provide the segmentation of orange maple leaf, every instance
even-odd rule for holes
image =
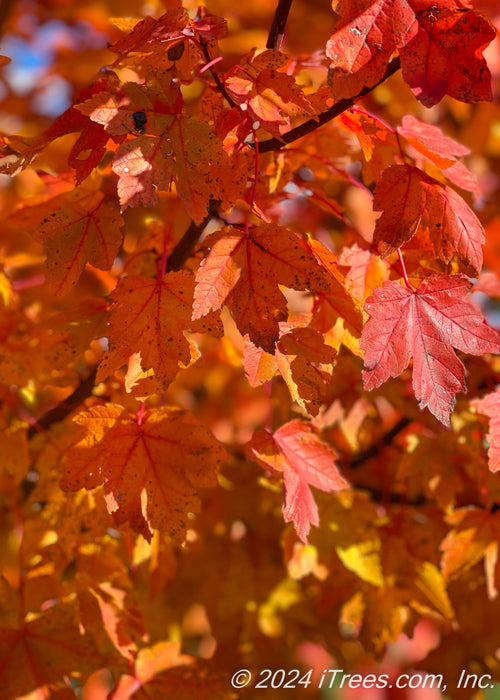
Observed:
[[[285,227],[272,224],[263,225],[241,229],[227,227],[206,238],[210,251],[197,272],[193,311],[193,318],[198,319],[211,310],[219,309],[226,301],[242,334],[248,333],[252,342],[272,354],[279,335],[279,322],[286,321],[288,315],[286,300],[278,285],[283,285],[297,290],[324,291],[329,290],[329,275],[317,262],[307,246],[297,234]]]
[[[324,371],[324,365],[332,365],[336,355],[335,350],[324,343],[323,337],[318,331],[308,327],[293,327],[293,323],[281,323],[280,328],[280,339],[276,345],[275,354],[271,355],[249,341],[245,345],[243,364],[251,386],[258,386],[279,373],[287,383],[292,399],[312,415],[317,415],[321,405],[326,401],[326,391],[331,378],[331,372]]]
[[[106,659],[95,646],[95,642],[91,637],[80,632],[76,603],[64,601],[57,604],[42,613],[37,614],[20,628],[0,627],[0,698],[18,698],[49,684],[63,683],[66,676],[87,674],[107,663]],[[44,697],[43,690],[38,692]]]
[[[225,449],[192,415],[179,409],[164,407],[145,411],[141,419],[115,403],[104,406],[96,406],[76,417],[75,422],[86,429],[86,434],[66,452],[61,488],[68,491],[95,487],[103,483],[108,510],[119,524],[129,520],[131,527],[150,541],[153,529],[165,530],[176,540],[183,541],[188,526],[187,513],[199,511],[200,505],[197,489],[215,486],[217,469],[226,457]]]
[[[177,700],[194,700],[194,698],[210,698],[210,700],[233,700],[234,694],[226,677],[213,669],[212,665],[208,662],[180,652],[180,646],[177,642],[161,641],[151,647],[144,648],[139,651],[134,662],[134,676],[122,675],[109,700],[163,700],[168,697]]]
[[[99,367],[97,380],[101,381],[128,362],[131,356],[140,351],[142,368],[154,370],[156,379],[165,389],[176,376],[180,363],[187,365],[191,362],[193,344],[186,338],[184,331],[190,330],[222,335],[222,324],[212,312],[198,321],[191,321],[194,277],[188,270],[167,273],[161,280],[144,276],[132,276],[121,280],[110,297],[115,303],[110,316],[109,349]]]
[[[121,229],[123,220],[114,204],[106,199],[104,193],[94,188],[80,188],[49,201],[50,212],[46,206],[45,214],[32,234],[35,239],[43,244],[47,255],[46,263],[47,279],[51,284],[55,295],[61,296],[69,292],[79,279],[87,262],[99,269],[106,270],[110,269],[121,245],[123,237]]]
[[[275,137],[280,138],[280,128],[290,125],[290,117],[296,115],[316,115],[312,105],[295,81],[293,77],[283,72],[288,62],[288,58],[276,51],[266,50],[254,58],[254,51],[237,67],[233,71],[226,79],[225,85],[228,92],[237,103],[245,106],[250,117]]]

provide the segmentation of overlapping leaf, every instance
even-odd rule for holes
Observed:
[[[213,234],[207,240],[210,251],[197,272],[193,311],[193,318],[197,319],[227,303],[242,334],[248,333],[251,341],[271,354],[279,337],[279,323],[287,319],[287,302],[278,285],[283,285],[297,290],[324,291],[329,290],[329,275],[319,265],[302,239],[288,228],[273,224],[264,224],[256,227],[241,229],[228,227]]]
[[[375,0],[370,2],[358,3],[341,3],[339,10],[341,17],[335,32],[327,43],[326,53],[332,62],[330,68],[330,84],[337,99],[351,96],[357,94],[366,86],[373,86],[378,82],[383,74],[391,55],[397,47],[404,46],[417,32],[417,18],[411,3],[404,0]]]
[[[33,237],[44,245],[47,256],[46,263],[47,279],[51,284],[54,292],[58,297],[68,293],[78,280],[87,262],[100,269],[106,270],[110,269],[121,245],[123,220],[114,204],[106,199],[97,182],[92,186],[82,187],[48,201],[45,205],[23,212],[31,217],[38,214],[39,224],[31,230]]]
[[[188,23],[189,19],[185,10],[180,1],[169,3],[170,7],[162,16],[157,19],[149,16],[136,23],[131,32],[115,43],[110,47],[114,52],[126,55],[132,52],[142,52],[146,53],[151,50],[156,43],[164,44],[180,38],[183,36],[182,32]]]
[[[464,156],[470,153],[469,149],[443,133],[439,127],[420,121],[412,115],[404,115],[401,125],[397,130],[399,134],[405,137],[412,147],[421,153],[431,162],[441,168],[445,177],[457,186],[478,194],[478,185],[476,177],[458,157]]]
[[[463,276],[442,276],[434,275],[422,281],[417,290],[412,291],[396,282],[386,282],[369,297],[364,307],[371,317],[363,331],[361,346],[365,351],[365,365],[369,371],[363,373],[365,389],[370,390],[379,386],[391,376],[396,378],[406,367],[413,356],[413,390],[421,408],[427,407],[445,426],[450,424],[449,416],[454,406],[456,392],[465,391],[465,368],[453,351],[452,346],[466,353],[477,355],[500,352],[500,335],[486,324],[481,313],[467,297],[472,284]]]
[[[484,242],[484,234],[482,225],[465,201],[451,189],[412,166],[404,165],[393,165],[385,170],[376,187],[373,206],[375,210],[384,212],[377,222],[374,239],[378,243],[381,254],[386,256],[411,239],[416,232],[421,221],[427,223],[436,253],[444,262],[449,262],[455,253],[476,271],[480,271],[483,260],[482,246]]]
[[[280,138],[280,127],[290,125],[290,117],[296,115],[315,115],[314,110],[310,102],[292,77],[285,72],[284,68],[288,62],[287,57],[275,51],[266,50],[254,58],[253,53],[226,78],[226,89],[233,99],[239,104],[245,105],[246,109],[252,120],[257,122],[274,136]]]
[[[110,316],[109,349],[99,367],[98,381],[106,378],[114,371],[127,364],[131,356],[139,352],[143,369],[153,368],[157,382],[165,388],[174,378],[181,364],[188,365],[192,356],[191,345],[183,332],[189,330],[222,334],[222,325],[213,312],[197,321],[191,321],[194,277],[189,271],[168,272],[161,280],[142,276],[132,276],[121,280],[110,297],[115,304]]]
[[[248,341],[245,346],[243,363],[249,382],[253,386],[258,386],[279,373],[287,383],[292,399],[312,415],[316,415],[326,399],[326,390],[332,374],[324,369],[333,363],[336,354],[332,347],[325,344],[322,335],[312,328],[290,328],[290,324],[281,324],[281,336],[276,346],[274,355],[269,354]]]
[[[486,18],[472,10],[459,6],[450,8],[441,2],[421,9],[418,13],[418,31],[407,45],[402,47],[400,52],[403,77],[410,86],[415,95],[425,106],[430,107],[439,102],[446,94],[465,102],[473,102],[492,99],[491,84],[491,75],[482,53],[496,35],[494,28]]]
[[[494,392],[490,393],[483,398],[474,400],[472,404],[480,414],[488,416],[489,420],[489,431],[486,437],[488,442],[488,449],[489,467],[491,471],[496,472],[500,470],[500,390],[497,388]]]
[[[1,170],[10,174],[14,174],[31,163],[36,156],[53,141],[64,135],[76,132],[81,132],[70,151],[68,161],[71,167],[75,169],[77,185],[83,182],[100,162],[106,151],[106,146],[109,136],[99,124],[94,124],[73,106],[63,112],[45,132],[18,146],[18,155],[12,163],[9,158]],[[107,73],[106,79],[97,80],[92,86],[81,91],[76,102],[84,101],[103,90],[111,90],[116,87],[117,79],[115,75]]]
[[[483,50],[495,37],[494,29],[486,18],[452,0],[440,0],[434,4],[420,3],[415,0],[369,0],[361,3],[338,3],[338,11],[341,17],[335,32],[327,43],[326,53],[332,62],[330,68],[330,84],[337,99],[358,94],[365,87],[372,87],[381,79],[392,54],[399,49],[403,75],[417,97],[427,106],[432,106],[446,94],[466,102],[491,99],[490,74],[482,54]],[[467,42],[462,41],[465,31],[468,38]]]
[[[319,241],[310,240],[308,244],[316,259],[328,272],[330,281],[329,290],[321,291],[316,295],[311,326],[326,334],[333,328],[339,319],[343,320],[344,328],[355,337],[359,338],[362,326],[362,313],[353,296],[348,292],[346,279],[339,268],[339,263],[335,255]]]
[[[285,522],[293,522],[296,532],[302,541],[306,543],[311,525],[319,526],[318,510],[309,486],[313,486],[327,492],[337,491],[349,488],[349,484],[341,475],[335,463],[336,453],[327,443],[323,442],[310,424],[296,418],[282,426],[276,432],[258,431],[247,446],[248,455],[262,465],[283,473],[284,485],[284,498],[283,513]]]
[[[124,83],[118,92],[102,91],[77,106],[78,110],[106,129],[119,144],[114,157],[113,170],[118,176],[118,195],[122,207],[153,206],[158,202],[158,190],[168,191],[173,180],[183,205],[195,222],[200,222],[206,214],[210,201],[220,201],[225,208],[243,193],[248,175],[245,161],[239,160],[239,168],[233,171],[230,158],[222,147],[222,142],[208,123],[186,116],[183,112],[183,100],[177,83],[150,79],[144,87],[133,83]],[[127,133],[134,136],[125,140]]]
[[[60,602],[41,613],[36,615],[20,629],[0,627],[0,695],[5,698],[17,698],[36,691],[41,695],[43,685],[63,684],[66,676],[87,674],[106,663],[106,658],[88,635],[84,635],[80,632],[78,613],[74,602]]]
[[[200,503],[196,490],[216,485],[216,471],[225,458],[225,450],[215,439],[191,414],[177,409],[164,407],[145,411],[141,420],[116,404],[91,408],[77,417],[76,422],[85,428],[86,434],[65,454],[65,466],[61,485],[64,490],[73,491],[83,487],[91,489],[103,483],[108,511],[113,514],[118,523],[129,522],[132,528],[150,541],[153,529],[165,530],[176,540],[183,541],[187,526],[187,513],[199,511]]]

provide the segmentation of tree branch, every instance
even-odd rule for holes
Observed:
[[[81,381],[80,383],[72,393],[62,404],[48,411],[42,416],[32,425],[27,429],[27,438],[29,440],[39,433],[48,430],[50,426],[65,419],[70,414],[87,398],[91,395],[94,387],[97,372],[97,368],[94,368],[87,378]]]
[[[346,465],[350,469],[357,468],[370,459],[379,456],[381,450],[393,443],[393,440],[411,424],[414,420],[407,417],[402,417],[396,424],[375,443],[365,450],[358,453],[346,461]]]
[[[278,51],[282,46],[285,34],[285,29],[289,13],[293,0],[278,0],[278,4],[275,13],[270,31],[267,39],[266,48]]]
[[[210,206],[207,214],[199,224],[192,222],[182,237],[176,245],[169,256],[167,264],[167,272],[172,271],[177,271],[181,269],[191,254],[203,231],[210,220],[217,212],[220,202],[213,202]]]
[[[259,141],[259,153],[267,152],[281,149],[290,143],[310,133],[319,127],[335,118],[354,105],[357,100],[368,94],[400,69],[400,60],[398,56],[390,62],[383,77],[373,87],[366,87],[353,97],[341,100],[335,104],[329,109],[319,115],[317,119],[311,119],[283,134],[280,139],[274,138],[264,141]],[[253,147],[253,143],[248,145]]]
[[[3,0],[0,3],[0,37],[4,32],[4,24],[6,23],[15,3],[15,0]]]

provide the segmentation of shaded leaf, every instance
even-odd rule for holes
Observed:
[[[36,615],[20,629],[0,627],[0,693],[3,698],[17,698],[48,684],[63,683],[66,676],[85,676],[108,661],[89,636],[82,634],[79,629],[79,622],[74,603],[60,602],[42,613]]]
[[[233,700],[235,696],[227,679],[214,671],[208,662],[180,652],[179,643],[162,641],[153,646],[144,648],[139,651],[134,663],[134,676],[122,676],[115,690],[110,695],[110,700],[129,700],[133,698],[140,700],[164,700],[167,696],[178,700],[196,700],[201,697],[210,700]]]
[[[476,216],[462,198],[451,189],[412,166],[394,165],[385,170],[376,187],[373,206],[375,210],[383,212],[376,225],[374,240],[378,243],[380,252],[385,257],[412,238],[422,221],[426,222],[437,255],[446,262],[450,261],[455,251],[466,264],[470,264],[477,272],[481,270],[483,259],[482,246],[484,242],[483,228]]]
[[[65,466],[61,486],[64,490],[73,491],[83,487],[91,489],[103,483],[108,511],[113,513],[118,524],[129,520],[131,527],[150,540],[153,529],[165,530],[175,539],[182,541],[186,533],[188,512],[198,512],[201,505],[196,490],[216,485],[216,470],[225,458],[225,450],[205,428],[190,414],[179,409],[163,407],[145,411],[141,421],[119,405],[96,406],[76,417],[75,421],[86,429],[86,435],[65,453]]]
[[[245,105],[252,122],[256,121],[274,136],[280,138],[280,127],[290,126],[290,116],[301,115],[315,115],[311,104],[293,77],[284,71],[288,62],[287,57],[277,51],[267,50],[254,57],[252,52],[249,56],[226,77],[225,85],[228,92],[237,103]]]
[[[484,558],[485,571],[488,594],[490,601],[498,596],[497,584],[500,585],[500,571],[498,559],[498,542],[500,535],[500,519],[498,513],[493,514],[484,510],[469,508],[462,508],[454,512],[449,518],[453,527],[439,547],[443,553],[441,566],[445,579],[451,579],[461,576],[472,567]]]
[[[105,199],[105,194],[98,189],[100,183],[96,181],[95,186],[83,187],[50,200],[44,205],[28,212],[31,219],[35,213],[40,219],[32,234],[37,241],[43,244],[47,255],[46,265],[47,279],[51,284],[55,295],[60,296],[67,294],[79,279],[87,262],[99,269],[106,270],[110,269],[121,245],[123,220],[114,204]]]

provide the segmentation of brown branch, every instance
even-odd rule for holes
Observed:
[[[286,25],[289,13],[293,0],[278,0],[278,4],[275,13],[270,31],[267,39],[266,48],[275,50],[276,51],[280,50],[284,39]]]
[[[4,33],[5,29],[4,28],[4,24],[6,23],[15,3],[15,0],[0,0],[0,36]]]
[[[213,202],[210,206],[207,214],[199,224],[192,222],[182,237],[176,245],[169,256],[167,264],[167,272],[180,270],[190,256],[204,229],[208,223],[216,213],[220,202]]]
[[[27,429],[27,438],[30,439],[40,432],[46,431],[55,423],[60,422],[73,412],[85,399],[91,396],[95,383],[97,368],[94,368],[92,372],[80,383],[72,393],[63,403],[48,411],[42,416],[32,425]]]
[[[410,425],[414,420],[407,417],[403,417],[386,433],[375,443],[365,450],[358,453],[346,461],[346,465],[351,469],[360,467],[363,464],[370,459],[377,457],[384,448],[391,445],[394,439]]]
[[[292,142],[310,133],[319,127],[335,118],[354,105],[355,101],[368,94],[400,69],[400,61],[398,57],[390,62],[383,77],[373,87],[366,87],[353,97],[341,100],[335,104],[328,110],[318,115],[317,119],[311,119],[283,134],[280,139],[274,138],[264,141],[259,141],[259,153],[262,153],[280,149]],[[253,143],[248,145],[253,147]]]
[[[46,412],[32,425],[27,430],[28,441],[39,433],[47,430],[54,424],[62,421],[76,409],[87,398],[92,395],[98,368],[94,368],[91,372],[60,405]],[[167,271],[180,270],[191,253],[195,245],[208,222],[217,210],[219,203],[215,202],[211,207],[203,221],[198,224],[192,223],[174,249],[168,260]]]

